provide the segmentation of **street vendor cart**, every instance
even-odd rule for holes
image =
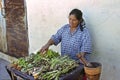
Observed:
[[[26,74],[21,72],[21,71],[15,69],[8,65],[7,67],[6,65],[6,69],[9,74],[11,78],[11,80],[17,80],[18,78],[18,77],[24,80],[35,80],[33,76],[31,75]],[[65,75],[60,75],[62,76],[58,79],[60,80],[82,80],[83,72],[83,66],[81,63],[80,66],[75,69],[67,74]]]
[[[58,80],[82,80],[81,78],[83,74],[84,70],[83,72],[84,65],[76,62],[76,61],[71,59],[67,56],[61,56],[57,53],[51,50],[48,50],[46,54],[43,55],[38,52],[39,53],[33,54],[32,54],[24,58],[20,58],[16,61],[15,62],[10,64],[11,65],[6,66],[6,70],[7,70],[12,80],[55,80],[53,79]]]

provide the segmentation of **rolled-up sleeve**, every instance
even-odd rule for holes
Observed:
[[[52,35],[51,38],[54,42],[54,45],[57,45],[61,42],[63,30],[64,27],[63,27],[59,29],[56,34]]]
[[[92,44],[91,37],[87,29],[86,29],[82,37],[82,39],[81,52],[93,53],[92,52]]]

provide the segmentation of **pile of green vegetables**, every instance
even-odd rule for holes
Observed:
[[[67,56],[60,56],[59,53],[49,49],[45,54],[42,54],[39,52],[32,54],[31,54],[27,57],[23,58],[19,58],[18,60],[13,63],[16,64],[21,67],[20,71],[24,73],[26,73],[30,75],[32,75],[39,80],[59,80],[59,78],[61,75],[65,75],[66,74],[70,71],[77,67],[78,66],[79,66],[75,61],[71,59]]]

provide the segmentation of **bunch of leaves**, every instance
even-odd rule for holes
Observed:
[[[41,80],[54,80],[52,79],[58,80],[59,78],[62,74],[66,74],[71,70],[77,67],[78,66],[80,66],[72,59],[71,59],[67,56],[60,56],[60,54],[59,53],[54,51],[50,49],[44,54],[43,54],[39,52],[31,54],[27,57],[18,59],[17,64],[18,62],[18,65],[22,67],[21,71],[24,72],[32,72],[33,75],[33,72],[36,72],[38,76],[38,79]]]
[[[20,58],[16,61],[12,63],[15,64],[16,64],[21,67],[22,67],[22,71],[24,71],[25,69],[25,71],[29,70],[34,67],[40,67],[42,65],[49,65],[49,63],[50,59],[56,57],[60,56],[58,52],[52,51],[54,50],[49,49],[45,54],[40,53],[39,51],[35,53],[31,53],[29,56]]]
[[[43,54],[39,52],[36,53],[41,54],[41,56],[45,57],[46,58],[50,59],[60,56],[60,54],[59,53],[54,51],[50,49],[46,51],[45,54]]]
[[[46,80],[50,80],[54,79],[55,80],[59,80],[60,75],[68,73],[68,72],[78,66],[79,66],[75,61],[71,59],[67,56],[61,56],[53,58],[52,58],[50,62],[50,67],[49,71],[48,71],[44,74],[42,76],[43,79]]]

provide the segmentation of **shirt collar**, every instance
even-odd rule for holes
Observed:
[[[72,36],[73,35],[79,30],[80,30],[80,25],[77,26],[76,30],[72,33],[70,33],[70,24],[69,26],[69,32]]]

